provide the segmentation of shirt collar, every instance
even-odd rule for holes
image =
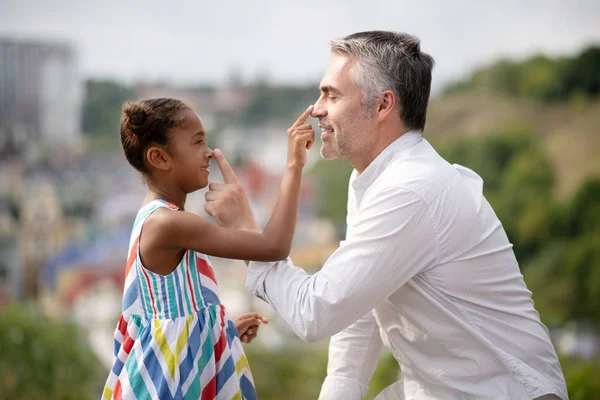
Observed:
[[[369,165],[360,175],[355,170],[352,176],[355,176],[352,186],[355,191],[364,191],[373,183],[392,161],[396,159],[399,154],[419,143],[422,140],[421,131],[412,130],[405,133],[398,138],[384,149]]]

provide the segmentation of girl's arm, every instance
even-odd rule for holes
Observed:
[[[312,110],[311,105],[288,131],[288,159],[278,199],[270,219],[262,233],[220,227],[197,215],[181,211],[156,213],[153,219],[153,233],[156,233],[155,240],[163,246],[171,246],[178,249],[190,249],[209,255],[226,258],[259,261],[275,261],[283,259],[289,255],[295,228],[302,171],[306,161],[306,152],[314,142],[314,132],[311,125],[304,123]]]

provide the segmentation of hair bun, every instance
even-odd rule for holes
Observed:
[[[142,137],[146,135],[150,131],[155,119],[152,110],[143,103],[130,103],[125,106],[124,112],[127,117],[127,128],[137,136]]]

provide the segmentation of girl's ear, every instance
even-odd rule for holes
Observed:
[[[150,167],[160,170],[165,171],[169,170],[171,167],[172,159],[171,155],[167,152],[165,148],[158,146],[151,146],[146,153],[146,158],[148,163]]]

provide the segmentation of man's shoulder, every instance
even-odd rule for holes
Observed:
[[[380,188],[391,187],[397,187],[412,191],[421,195],[425,195],[429,192],[439,190],[441,185],[445,182],[449,182],[457,173],[456,169],[448,162],[433,150],[432,152],[422,153],[411,155],[394,160],[383,172],[375,182]]]

